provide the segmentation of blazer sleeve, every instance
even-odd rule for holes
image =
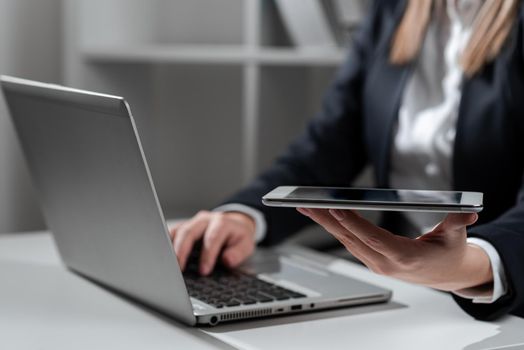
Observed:
[[[305,226],[310,222],[294,209],[267,207],[261,204],[261,197],[277,186],[290,185],[347,186],[363,168],[367,161],[366,149],[363,142],[361,103],[363,79],[366,67],[366,58],[369,53],[375,27],[379,16],[379,7],[375,4],[370,11],[367,19],[361,28],[344,64],[339,68],[334,81],[324,97],[320,112],[309,124],[300,137],[292,142],[285,153],[276,159],[272,166],[255,179],[252,183],[228,199],[225,203],[240,203],[257,209],[265,215],[267,230],[262,244],[276,244]]]
[[[453,295],[459,306],[475,318],[483,320],[491,320],[509,313],[524,317],[524,181],[520,189],[516,205],[496,219],[488,223],[470,228],[468,231],[468,236],[481,238],[492,244],[499,254],[505,270],[508,287],[508,292],[503,296],[493,303],[489,304],[474,303],[470,300]]]

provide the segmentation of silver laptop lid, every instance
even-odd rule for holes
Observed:
[[[68,267],[101,283],[124,293],[189,324],[195,324],[196,320],[167,230],[133,119],[128,106],[123,98],[67,88],[60,86],[3,76],[1,83],[11,115],[39,196],[47,223],[53,234],[60,254]]]

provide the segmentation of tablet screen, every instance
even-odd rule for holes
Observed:
[[[380,203],[392,203],[446,205],[461,205],[462,192],[442,191],[408,190],[367,189],[335,188],[298,187],[286,196],[285,200],[308,201],[347,202],[362,201]]]

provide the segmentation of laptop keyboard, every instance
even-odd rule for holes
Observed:
[[[276,285],[260,279],[253,275],[246,274],[238,271],[230,270],[218,264],[210,275],[206,276],[200,276],[198,268],[198,249],[197,252],[191,256],[184,272],[184,277],[188,291],[190,296],[217,308],[230,307],[242,305],[252,305],[258,303],[264,303],[302,298],[306,297],[305,295]]]

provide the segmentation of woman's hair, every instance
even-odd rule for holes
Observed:
[[[478,72],[485,64],[493,59],[498,55],[506,40],[516,17],[519,0],[486,0],[481,7],[473,25],[472,34],[461,58],[461,63],[466,75],[471,76]],[[446,0],[408,0],[404,14],[393,38],[389,59],[392,64],[405,64],[415,59],[421,48],[432,13],[441,12]]]

